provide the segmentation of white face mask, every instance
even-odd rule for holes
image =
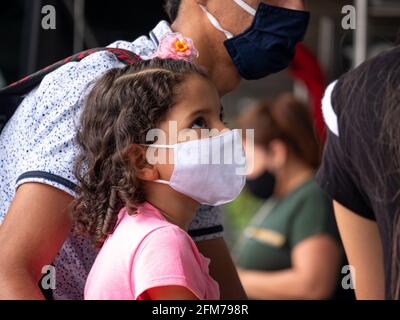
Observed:
[[[174,149],[174,159],[175,164],[173,173],[169,181],[161,180],[155,180],[155,182],[166,184],[175,190],[192,198],[201,204],[215,206],[221,205],[229,202],[235,199],[243,189],[245,182],[246,162],[240,134],[238,130],[232,130],[214,137],[206,139],[194,140],[189,141],[172,145],[149,145],[147,146],[158,148],[169,148]]]
[[[201,5],[199,5],[200,7],[204,12],[207,16],[211,24],[218,30],[224,33],[227,39],[231,39],[234,35],[230,32],[226,30],[221,26],[219,22],[208,10],[205,6]],[[254,16],[256,15],[256,10],[242,0],[233,0],[234,2],[251,15]]]

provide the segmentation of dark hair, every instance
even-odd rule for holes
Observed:
[[[121,69],[112,69],[102,76],[95,84],[86,101],[85,107],[81,115],[79,128],[76,138],[80,151],[75,164],[75,174],[78,180],[77,198],[74,203],[74,231],[78,234],[89,236],[99,248],[109,233],[113,231],[117,218],[118,211],[125,206],[130,214],[134,213],[138,204],[142,203],[146,199],[141,182],[137,179],[134,166],[130,162],[128,156],[129,147],[133,144],[145,144],[146,135],[149,130],[156,127],[174,104],[178,93],[177,89],[188,75],[193,74],[205,76],[204,72],[193,64],[182,60],[160,59],[155,59],[141,62]]]
[[[332,100],[335,106],[339,106],[340,139],[347,142],[342,144],[343,152],[349,159],[349,163],[356,163],[357,165],[348,170],[350,175],[360,190],[368,190],[367,197],[373,201],[372,211],[376,214],[382,214],[382,221],[392,241],[391,246],[385,249],[388,253],[388,264],[386,270],[391,270],[391,278],[389,278],[391,298],[400,299],[400,174],[400,46],[366,62],[354,70],[345,74],[338,82],[333,93]],[[358,145],[355,149],[348,141]],[[387,217],[393,213],[393,221]],[[357,154],[352,150],[358,150]]]
[[[181,0],[165,0],[165,4],[164,7],[166,12],[168,16],[172,22],[175,21],[178,15],[180,6],[181,4]]]
[[[255,143],[263,146],[267,149],[272,140],[277,139],[282,140],[287,146],[290,152],[295,155],[306,164],[315,170],[320,164],[320,150],[318,140],[316,137],[312,117],[308,106],[296,100],[292,94],[283,94],[273,101],[260,101],[255,106],[242,116],[239,122],[240,127],[245,128],[253,128]]]

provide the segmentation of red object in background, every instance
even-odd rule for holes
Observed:
[[[321,103],[325,89],[325,77],[322,68],[317,59],[310,50],[300,43],[296,47],[296,51],[294,59],[288,69],[290,74],[295,80],[303,82],[308,91],[313,109],[313,114],[315,126],[317,132],[321,142],[325,141],[326,130],[321,107]]]

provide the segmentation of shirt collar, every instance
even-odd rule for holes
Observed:
[[[138,38],[133,42],[123,41],[117,41],[109,45],[108,47],[126,49],[124,50],[129,50],[140,56],[143,60],[151,59],[151,58],[158,47],[160,42],[164,36],[170,33],[173,33],[169,23],[163,20],[158,23],[154,29],[150,32],[148,36],[142,36]]]
[[[156,26],[149,34],[150,39],[154,44],[157,47],[164,36],[168,34],[173,32],[171,28],[169,23],[163,20],[162,19]]]
[[[151,59],[152,56],[157,49],[162,38],[166,35],[173,32],[168,22],[161,20],[151,32],[150,30],[149,36],[141,36],[131,43],[126,43],[128,46],[128,48],[125,48],[132,51],[138,55],[144,60]],[[117,47],[122,47],[123,43]]]

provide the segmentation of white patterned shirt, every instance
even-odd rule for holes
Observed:
[[[0,224],[3,220],[19,185],[29,182],[35,182],[49,185],[64,191],[73,196],[77,181],[73,174],[74,163],[78,150],[75,140],[77,121],[84,104],[84,100],[90,89],[93,81],[112,68],[120,68],[124,66],[112,53],[101,51],[91,55],[78,62],[69,62],[46,76],[39,85],[26,96],[11,119],[6,125],[0,137]],[[71,234],[62,247],[53,264],[56,269],[56,288],[53,292],[54,299],[82,299],[85,282],[96,255],[87,239],[76,237]],[[218,209],[202,205],[193,221],[189,232],[195,241],[222,237],[222,228]],[[115,42],[108,47],[120,48],[132,51],[143,59],[149,59],[164,36],[172,31],[167,22],[162,21],[146,36],[142,36],[133,42],[121,41]]]

